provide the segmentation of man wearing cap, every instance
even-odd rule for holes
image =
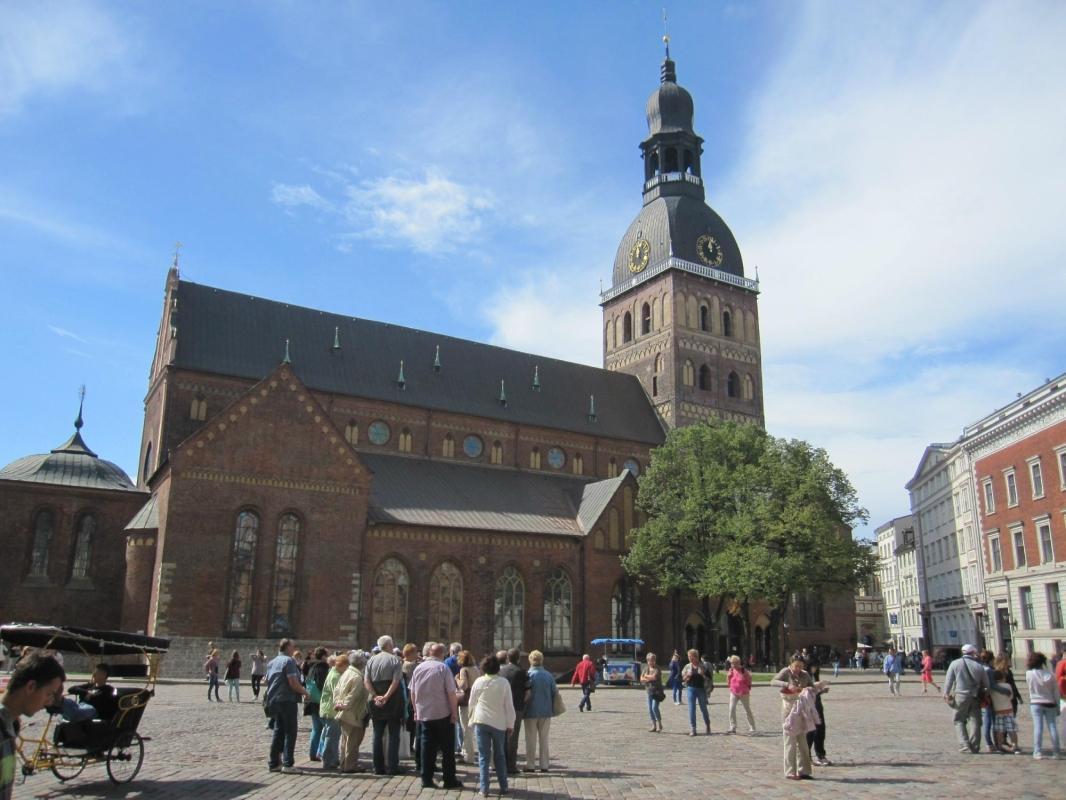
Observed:
[[[962,649],[962,657],[953,661],[948,668],[945,679],[943,694],[945,701],[955,709],[954,721],[959,741],[959,751],[976,753],[980,752],[981,728],[981,697],[987,695],[990,689],[986,672],[983,666],[977,659],[977,648],[971,644],[965,644]],[[972,733],[966,726],[972,721]]]

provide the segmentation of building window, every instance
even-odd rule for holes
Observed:
[[[546,649],[567,650],[572,649],[572,588],[570,579],[564,570],[557,568],[552,571],[547,581],[544,592],[544,644]]]
[[[985,514],[991,514],[995,512],[995,502],[993,489],[993,485],[991,479],[985,479],[982,484],[984,497],[985,509]]]
[[[513,566],[505,569],[496,583],[494,601],[494,646],[496,650],[522,646],[524,604],[524,585],[520,576]]]
[[[683,382],[685,386],[692,387],[695,382],[695,372],[693,362],[690,360],[686,359],[683,365]]]
[[[451,433],[445,435],[442,444],[442,456],[449,458],[454,457],[455,451],[455,443]]]
[[[608,549],[617,551],[621,550],[620,518],[618,510],[613,508],[609,511],[608,534]]]
[[[701,305],[699,312],[699,324],[700,330],[706,332],[710,330],[709,319],[709,311],[707,305]]]
[[[244,633],[249,631],[250,619],[252,607],[254,569],[258,532],[259,518],[254,512],[244,511],[238,514],[234,539],[229,586],[230,598],[227,619],[228,631],[234,633]]]
[[[579,453],[575,453],[572,459],[572,472],[576,475],[583,475],[583,456]]]
[[[663,358],[661,353],[657,353],[655,357],[654,364],[654,372],[658,374],[663,371]]]
[[[29,572],[30,577],[46,578],[48,572],[50,548],[54,530],[54,517],[51,510],[46,509],[38,512],[35,519],[33,543],[31,553]]]
[[[1058,583],[1051,583],[1045,585],[1047,603],[1049,616],[1049,627],[1057,629],[1063,628],[1063,618],[1060,592]]]
[[[728,337],[732,337],[733,335],[732,318],[729,310],[724,310],[722,313],[723,336]]]
[[[705,364],[700,366],[698,376],[698,388],[702,390],[710,390],[711,386],[711,373],[709,367]]]
[[[191,401],[190,408],[190,419],[200,421],[206,420],[207,414],[207,404],[205,398],[198,396]]]
[[[627,343],[631,341],[633,337],[632,329],[633,331],[632,315],[628,310],[623,317],[623,343]]]
[[[740,396],[740,385],[739,378],[735,372],[730,372],[727,383],[727,397],[736,398]]]
[[[597,549],[606,549],[606,543],[604,533],[602,529],[596,528],[593,533],[593,546]]]
[[[94,516],[90,514],[85,514],[80,519],[76,535],[71,578],[89,578],[89,573],[93,540],[95,536],[96,524]]]
[[[1002,560],[1001,545],[999,535],[989,537],[991,565],[991,572],[997,572],[1002,571]]]
[[[1015,561],[1014,567],[1017,568],[1023,567],[1027,564],[1023,529],[1014,529],[1012,533]]]
[[[531,469],[541,469],[541,455],[538,447],[533,447],[530,453],[529,465]]]
[[[484,447],[481,438],[475,435],[471,434],[465,437],[463,441],[463,451],[466,456],[473,459],[479,458],[482,455]]]
[[[355,420],[351,420],[346,424],[345,431],[345,439],[349,444],[354,445],[358,444],[359,432],[359,428],[358,424]]]
[[[742,399],[751,400],[754,398],[754,385],[753,380],[750,375],[745,374],[743,378],[742,391]]]
[[[652,321],[651,308],[648,303],[644,303],[641,312],[641,331],[642,335],[648,335],[651,331],[651,325]]]
[[[616,477],[618,474],[618,470],[617,463],[615,457],[611,457],[608,462],[607,477]]]
[[[491,450],[490,459],[491,463],[498,465],[502,464],[503,456],[503,449],[501,444],[499,441],[495,441],[492,446]]]
[[[1018,496],[1015,472],[1013,469],[1005,473],[1005,481],[1008,507],[1015,507],[1018,503]]]
[[[279,523],[276,553],[271,622],[271,632],[277,634],[292,632],[292,615],[295,597],[297,547],[300,527],[300,522],[296,514],[288,513],[281,517]]]
[[[388,424],[380,419],[371,423],[368,428],[368,437],[371,443],[380,446],[386,444],[389,440],[391,436],[391,430]]]
[[[810,628],[824,628],[824,604],[822,598],[813,592],[798,592],[793,595],[795,607],[795,615],[797,627]]]
[[[1057,460],[1060,476],[1060,487],[1064,490],[1066,490],[1066,448],[1062,448],[1057,451]]]
[[[1050,520],[1045,520],[1036,523],[1037,532],[1037,536],[1039,543],[1042,563],[1052,563],[1054,559]]]
[[[398,450],[401,452],[410,453],[412,450],[413,437],[409,429],[403,428],[398,437]]]
[[[1042,498],[1045,494],[1044,489],[1041,464],[1039,460],[1034,460],[1029,463],[1033,499]]]
[[[396,643],[407,641],[406,630],[407,607],[409,590],[409,576],[406,568],[398,559],[390,557],[383,561],[376,572],[374,581],[372,615],[373,619],[373,630],[379,635],[390,635]]]
[[[429,611],[429,636],[441,642],[461,641],[463,581],[459,568],[451,562],[445,561],[434,570],[430,582]]]
[[[641,632],[640,606],[639,595],[636,587],[632,582],[622,579],[616,583],[611,600],[611,612],[612,638],[640,638]]]
[[[1025,630],[1031,630],[1035,628],[1035,617],[1033,604],[1031,587],[1025,586],[1019,588],[1019,595],[1021,615],[1021,627]]]
[[[560,469],[566,464],[566,454],[561,448],[555,447],[550,447],[547,453],[548,464],[554,469]]]

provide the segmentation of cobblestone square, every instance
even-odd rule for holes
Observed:
[[[591,798],[703,797],[714,796],[777,798],[812,792],[823,798],[884,797],[1055,798],[1064,796],[1066,761],[1031,759],[1031,724],[1027,707],[1020,710],[1018,721],[1024,756],[958,754],[949,710],[936,694],[923,697],[916,677],[907,676],[902,698],[891,697],[883,684],[870,672],[866,677],[842,675],[825,698],[829,767],[815,768],[815,780],[802,788],[783,778],[779,702],[775,689],[756,685],[751,700],[759,732],[725,735],[728,694],[720,685],[711,697],[712,736],[688,737],[687,707],[663,703],[664,733],[650,733],[644,692],[633,689],[604,689],[594,694],[593,713],[577,713],[579,691],[563,688],[568,712],[553,721],[551,731],[552,770],[546,774],[522,774],[512,779],[510,797],[535,800],[560,797]],[[50,774],[32,776],[16,790],[16,797],[59,798],[287,798],[434,797],[445,798],[472,797],[476,787],[476,766],[459,765],[463,791],[423,790],[415,773],[394,777],[325,775],[306,759],[310,722],[302,717],[296,757],[302,774],[286,775],[266,771],[269,737],[262,712],[245,684],[242,704],[206,703],[204,685],[161,685],[141,724],[141,732],[150,737],[141,774],[127,787],[111,787],[101,766],[90,767],[77,779],[62,785]],[[360,750],[361,763],[369,763],[369,735]],[[519,764],[524,761],[524,744],[520,744]]]

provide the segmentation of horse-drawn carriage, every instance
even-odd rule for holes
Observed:
[[[145,738],[138,733],[139,724],[149,700],[153,696],[161,659],[169,647],[169,640],[115,631],[100,631],[74,627],[10,624],[0,627],[0,637],[7,646],[83,655],[93,666],[107,656],[134,663],[117,663],[111,666],[111,677],[144,678],[143,686],[114,688],[114,713],[107,719],[95,719],[76,722],[57,722],[60,712],[59,707],[50,707],[43,728],[30,724],[21,729],[17,743],[23,777],[48,769],[62,782],[77,777],[88,765],[104,763],[110,781],[116,784],[128,783],[137,775],[143,762]]]

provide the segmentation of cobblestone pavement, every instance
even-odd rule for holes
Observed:
[[[958,754],[949,710],[936,695],[921,697],[919,684],[909,675],[901,698],[890,697],[884,684],[842,678],[825,697],[828,753],[835,765],[815,770],[815,781],[801,785],[783,779],[779,704],[775,689],[755,688],[751,702],[760,731],[755,735],[725,735],[728,693],[719,686],[711,697],[712,736],[688,737],[687,708],[663,703],[664,733],[650,734],[645,695],[640,690],[610,689],[595,693],[593,713],[577,713],[578,691],[564,688],[568,711],[551,726],[552,771],[513,777],[510,796],[535,800],[559,797],[602,798],[701,797],[719,795],[765,799],[815,793],[821,798],[924,798],[938,796],[977,798],[1049,798],[1066,796],[1066,761],[988,754]],[[141,774],[126,787],[111,787],[102,766],[89,766],[81,776],[63,785],[49,774],[32,776],[16,790],[16,798],[245,798],[339,798],[386,797],[452,800],[474,796],[477,769],[460,764],[463,791],[423,790],[416,774],[393,777],[325,775],[306,760],[310,722],[302,718],[297,753],[301,774],[285,775],[266,771],[267,733],[259,704],[252,703],[246,686],[244,704],[206,703],[203,685],[161,685],[141,724],[141,732],[150,737]],[[1031,723],[1027,708],[1019,713],[1022,747],[1031,748]],[[360,756],[368,757],[369,735]]]

